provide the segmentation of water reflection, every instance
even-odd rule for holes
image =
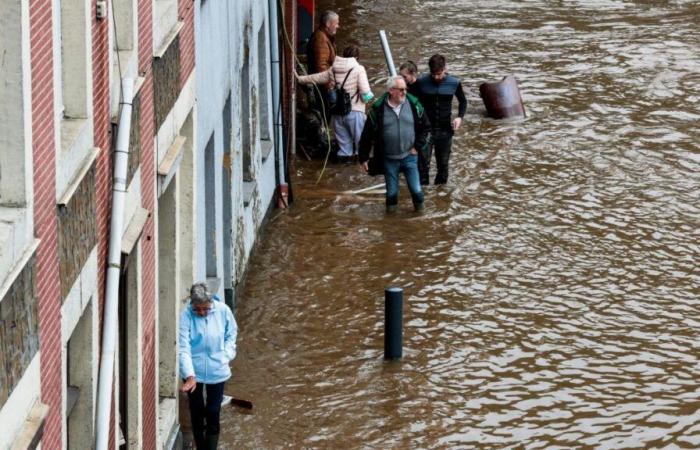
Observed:
[[[298,162],[295,178],[295,205],[291,210],[276,213],[251,265],[239,310],[240,350],[228,392],[253,399],[254,415],[227,414],[223,424],[229,448],[441,448],[700,447],[699,273],[696,267],[700,240],[700,76],[700,5],[691,1],[423,1],[340,0],[319,2],[341,12],[340,45],[352,39],[363,43],[363,63],[379,92],[385,69],[376,30],[386,28],[397,62],[410,58],[423,64],[435,50],[448,54],[448,67],[463,80],[473,104],[453,148],[451,184],[428,189],[426,214],[414,215],[406,190],[398,216],[386,218],[382,195],[338,195],[376,183],[351,166],[330,166],[317,187],[318,162]],[[510,73],[519,77],[528,120],[505,124],[484,119],[478,107],[478,84]],[[401,284],[406,292],[404,360],[393,364],[382,363],[382,291],[388,284]]]

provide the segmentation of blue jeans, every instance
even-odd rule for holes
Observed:
[[[424,199],[424,195],[421,187],[418,169],[418,156],[410,154],[402,159],[396,159],[384,158],[385,179],[386,187],[386,203],[387,207],[398,204],[399,180],[399,174],[403,172],[411,195],[414,206],[422,205]]]

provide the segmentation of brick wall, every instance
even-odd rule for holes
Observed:
[[[180,76],[180,87],[182,88],[194,69],[195,65],[194,22],[194,8],[195,2],[188,0],[179,0],[179,19],[185,23],[180,33],[180,61],[181,65]]]
[[[42,448],[51,449],[61,448],[62,437],[61,416],[62,395],[61,384],[61,304],[59,274],[57,260],[57,231],[55,177],[55,158],[53,76],[52,21],[52,0],[30,0],[30,43],[32,98],[32,128],[34,172],[34,210],[35,236],[41,241],[36,254],[36,288],[41,356],[41,394],[43,403],[49,406],[49,412],[45,424]]]
[[[154,336],[155,328],[155,278],[156,266],[155,262],[154,231],[155,182],[154,119],[152,66],[153,56],[153,45],[152,30],[153,24],[151,0],[139,0],[138,13],[139,70],[145,80],[140,92],[140,108],[141,162],[141,182],[142,204],[151,214],[144,227],[141,240],[142,244],[142,322],[143,348],[143,402],[142,406],[143,424],[143,449],[155,449],[157,440],[156,415],[157,416]]]

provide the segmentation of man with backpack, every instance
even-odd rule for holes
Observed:
[[[314,83],[324,85],[334,84],[334,88],[329,91],[332,100],[329,104],[329,112],[332,118],[332,122],[335,135],[339,147],[335,159],[339,162],[352,162],[354,156],[357,152],[362,131],[366,120],[365,109],[365,104],[373,98],[365,68],[358,63],[359,49],[358,45],[350,44],[343,51],[343,56],[337,56],[329,69],[319,73],[303,76],[298,76],[298,81],[303,84]]]

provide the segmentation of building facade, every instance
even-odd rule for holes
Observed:
[[[272,41],[282,45],[286,59],[284,70],[290,74],[292,52],[285,48],[278,12],[292,22],[295,2],[186,0],[0,0],[0,179],[0,448],[93,448],[98,430],[107,430],[97,420],[99,375],[112,199],[114,145],[120,126],[121,102],[131,102],[129,151],[121,245],[115,369],[108,427],[110,448],[174,448],[179,443],[177,333],[178,318],[191,283],[206,279],[213,290],[232,303],[260,229],[286,177],[286,160],[291,137],[281,124],[292,117],[293,103],[288,95],[280,106],[280,91],[290,92],[290,75],[274,80],[281,68]],[[135,80],[133,100],[122,97],[121,79]]]

